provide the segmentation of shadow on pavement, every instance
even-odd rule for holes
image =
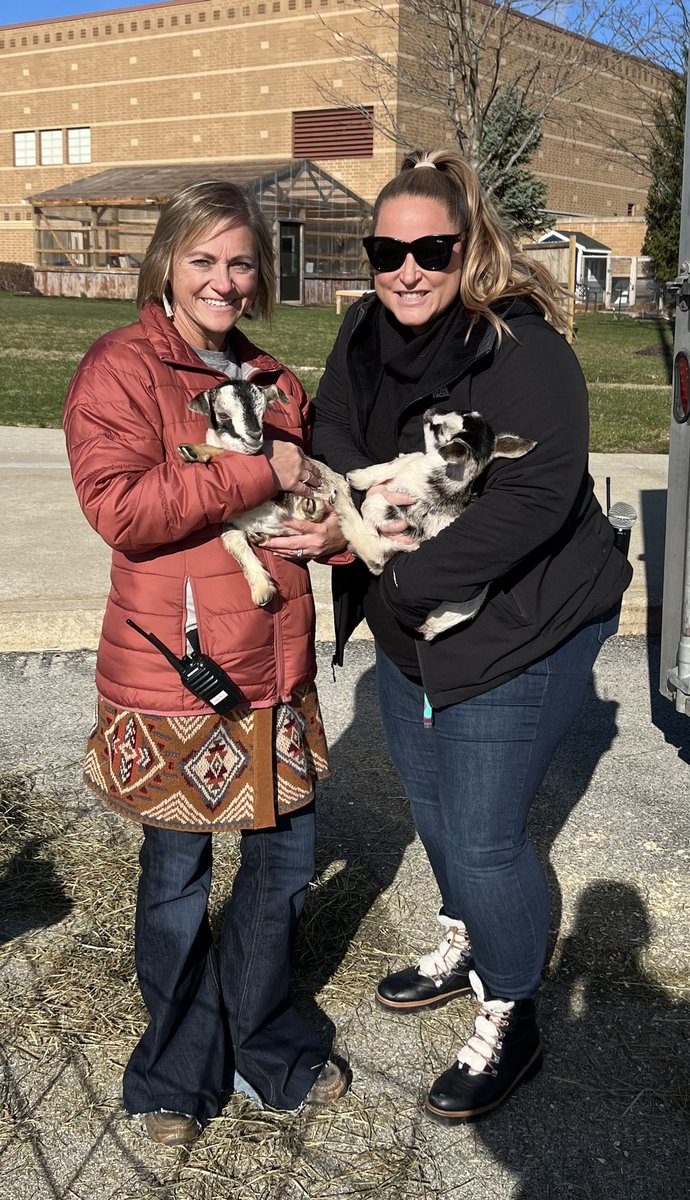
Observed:
[[[319,992],[338,970],[361,926],[380,894],[394,882],[406,848],[416,835],[401,784],[389,760],[380,723],[374,667],[370,667],[359,677],[355,688],[352,719],[330,748],[333,780],[320,786],[318,803],[317,876],[323,878],[307,902],[300,938],[298,976],[302,1003]],[[325,1017],[319,1009],[319,1020]]]
[[[558,965],[544,996],[540,1018],[548,1051],[543,1072],[522,1090],[514,1103],[475,1126],[478,1139],[520,1179],[510,1200],[555,1200],[579,1196],[591,1200],[661,1200],[681,1195],[687,1168],[687,1129],[690,1005],[671,1001],[666,990],[645,971],[645,951],[651,938],[647,909],[637,889],[623,883],[604,880],[586,886],[579,900],[572,934],[565,940]]]

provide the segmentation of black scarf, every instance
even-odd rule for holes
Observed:
[[[447,384],[458,375],[467,358],[469,346],[465,341],[468,317],[459,299],[439,315],[423,333],[416,333],[409,327],[403,325],[381,304],[371,325],[369,337],[377,342],[379,359],[382,369],[377,389],[370,399],[371,405],[365,432],[367,452],[373,461],[388,461],[400,453],[423,448],[422,421],[423,412],[433,403],[434,393],[442,389],[447,396]]]

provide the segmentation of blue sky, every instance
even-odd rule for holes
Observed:
[[[10,5],[6,0],[0,6],[0,25],[24,23],[28,21],[37,21],[76,14],[101,12],[119,8],[140,7],[142,1],[122,0],[108,3],[97,0],[23,0],[19,3]]]

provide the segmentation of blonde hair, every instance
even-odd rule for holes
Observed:
[[[275,269],[272,237],[266,221],[253,195],[232,182],[223,180],[202,180],[190,185],[173,195],[163,208],[140,270],[136,305],[140,309],[149,301],[161,304],[172,301],[171,280],[173,261],[211,228],[221,223],[231,226],[246,226],[253,232],[257,254],[258,278],[257,294],[252,306],[253,315],[270,318],[275,303]]]
[[[482,316],[492,323],[500,335],[511,330],[491,306],[501,299],[522,296],[533,299],[548,320],[560,331],[564,331],[566,291],[544,266],[516,248],[489,199],[483,191],[476,172],[456,149],[412,150],[404,159],[399,174],[386,184],[376,199],[373,216],[375,230],[381,208],[387,201],[403,197],[430,199],[442,204],[448,211],[453,231],[462,234],[464,243],[459,295],[464,307],[470,317],[470,330]]]

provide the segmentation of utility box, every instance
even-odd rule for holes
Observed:
[[[690,85],[687,99],[680,239],[679,274],[672,286],[676,296],[676,316],[674,350],[673,405],[671,418],[663,594],[660,687],[662,694],[673,701],[678,711],[690,716],[690,399],[689,385],[690,351]]]

